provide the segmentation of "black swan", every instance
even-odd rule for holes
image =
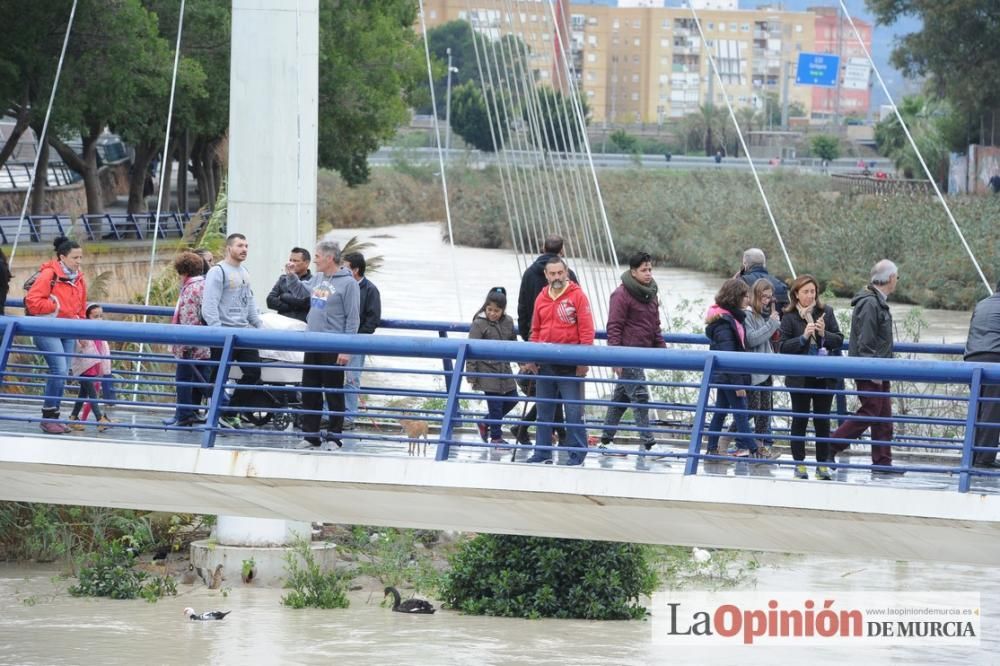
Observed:
[[[425,600],[413,598],[401,602],[401,598],[399,593],[395,588],[390,586],[385,588],[384,593],[386,595],[392,594],[394,601],[391,611],[413,614],[433,614],[436,610],[434,606]]]

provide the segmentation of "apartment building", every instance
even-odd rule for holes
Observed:
[[[531,49],[536,82],[561,87],[565,78],[554,56],[557,34],[566,42],[571,77],[587,99],[593,123],[659,123],[693,113],[708,101],[722,107],[725,103],[724,88],[735,107],[751,107],[763,110],[769,94],[780,100],[787,89],[789,102],[798,102],[809,113],[815,100],[812,88],[794,85],[795,68],[799,52],[815,51],[816,13],[761,10],[737,10],[735,0],[693,0],[705,37],[699,31],[690,9],[666,8],[648,0],[620,0],[619,6],[540,0],[425,0],[425,16],[429,27],[457,19],[467,20],[481,33],[493,35],[516,33]],[[722,83],[711,72],[709,54],[713,55]],[[561,24],[556,31],[554,19]]]
[[[815,52],[841,55],[840,88],[814,88],[812,96],[812,112],[815,119],[820,120],[840,116],[868,116],[871,102],[871,68],[865,52],[846,17],[842,17],[835,7],[815,7],[808,10],[816,16],[816,35]],[[870,53],[872,46],[872,25],[856,17],[854,21],[865,47]]]

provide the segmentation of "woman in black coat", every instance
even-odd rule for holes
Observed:
[[[839,351],[843,343],[843,337],[831,307],[823,305],[819,299],[818,282],[810,275],[801,275],[791,284],[790,301],[781,320],[779,353],[824,356]],[[827,440],[830,435],[830,412],[833,395],[828,393],[815,393],[811,389],[827,390],[835,388],[836,379],[810,377],[786,376],[785,385],[790,391],[792,410],[797,414],[792,418],[791,433],[792,437],[804,437],[811,413],[816,437],[815,443],[816,461],[820,463],[831,461],[831,446]],[[805,461],[805,439],[792,439],[791,445],[794,461]],[[831,480],[830,467],[821,465],[816,468],[816,478]],[[805,465],[795,465],[795,478],[808,479],[808,471]]]

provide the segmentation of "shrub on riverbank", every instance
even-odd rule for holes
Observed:
[[[867,282],[871,265],[883,256],[893,259],[901,268],[897,298],[929,307],[968,309],[986,292],[939,202],[929,197],[877,197],[836,192],[832,178],[777,172],[763,175],[763,184],[796,271],[812,273],[839,296],[850,296]],[[633,170],[623,171],[600,170],[598,174],[620,260],[642,248],[663,264],[730,275],[738,268],[743,248],[757,245],[766,251],[772,272],[787,278],[790,274],[751,174],[734,171]],[[352,190],[345,187],[333,189],[321,179],[321,220],[328,219],[337,227],[388,225],[407,221],[444,220],[437,168],[404,166],[374,170],[373,184]],[[455,164],[448,172],[455,241],[464,245],[493,248],[512,247],[508,205],[526,208],[542,199],[541,192],[561,193],[565,187],[560,175],[558,190],[536,171],[521,171],[514,200],[505,201],[500,179],[512,177],[493,168],[477,171]],[[958,222],[988,276],[1000,262],[1000,249],[991,226],[1000,213],[1000,197],[957,197],[948,200]]]
[[[651,594],[656,586],[657,576],[647,562],[643,547],[635,544],[501,535],[480,534],[462,545],[450,559],[452,570],[448,572],[442,592],[442,599],[452,607],[470,614],[530,618],[548,617],[605,620],[638,619],[645,615],[645,608],[639,604],[639,596]]]

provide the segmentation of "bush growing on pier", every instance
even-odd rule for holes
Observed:
[[[442,592],[442,599],[452,607],[470,614],[530,618],[548,617],[605,620],[639,619],[645,616],[645,608],[639,604],[640,595],[650,595],[656,586],[657,576],[646,560],[646,550],[640,545],[606,542],[481,534],[463,544],[450,559],[452,569],[446,576]]]
[[[351,574],[335,570],[323,571],[313,555],[310,541],[299,540],[285,556],[287,579],[285,587],[290,591],[280,599],[285,606],[298,609],[310,607],[326,609],[346,608],[350,605],[346,593]]]

